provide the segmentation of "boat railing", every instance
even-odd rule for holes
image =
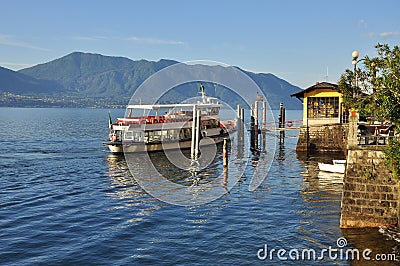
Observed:
[[[149,117],[133,118],[119,118],[116,123],[115,125],[124,126],[128,126],[132,124],[136,124],[140,125],[145,124],[156,124],[162,123],[183,122],[188,121],[192,118],[191,117],[185,116],[177,116],[173,117],[165,116],[157,116],[159,117],[153,116],[147,116]]]

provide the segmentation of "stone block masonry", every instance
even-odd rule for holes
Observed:
[[[345,152],[346,150],[348,131],[348,124],[330,124],[326,125],[301,126],[298,141],[296,148],[296,152]]]
[[[347,153],[347,163],[342,198],[342,209],[340,223],[341,228],[360,228],[386,226],[398,226],[399,189],[398,183],[388,170],[383,161],[383,157],[382,146],[349,146]]]

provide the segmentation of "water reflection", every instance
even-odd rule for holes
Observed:
[[[344,159],[343,153],[330,153],[328,154],[321,153],[317,154],[297,154],[297,158],[302,166],[306,169],[301,173],[305,186],[302,190],[302,197],[305,202],[310,202],[302,212],[312,216],[317,215],[309,212],[305,209],[312,207],[313,211],[320,209],[319,217],[325,216],[324,220],[335,220],[337,224],[336,226],[339,227],[339,218],[335,212],[340,213],[340,204],[343,186],[342,182],[343,174],[328,173],[320,172],[318,166],[318,162],[331,163],[333,159]],[[390,254],[394,253],[400,256],[400,244],[393,240],[395,233],[377,229],[378,228],[369,228],[367,229],[341,229],[341,233],[347,240],[347,246],[343,249],[358,249],[360,252],[360,260],[347,261],[352,265],[377,265],[377,261],[373,260],[369,261],[362,259],[362,251],[367,248],[372,250],[371,257],[377,254]],[[398,265],[397,262],[380,261],[378,265]],[[304,226],[304,233],[309,234],[312,239],[312,232],[307,232]],[[323,214],[322,209],[323,204],[326,210]],[[330,231],[330,227],[326,227],[326,233]],[[331,246],[336,247],[336,243],[330,243]],[[340,236],[330,237],[333,239]]]
[[[108,176],[110,177],[111,183],[109,187],[112,192],[121,199],[132,199],[144,196],[146,194],[138,185],[136,181],[132,176],[130,172],[127,164],[125,160],[124,155],[114,154],[109,154],[105,159],[108,166]]]
[[[127,223],[134,223],[142,221],[153,212],[160,208],[160,204],[153,204],[158,202],[153,198],[148,196],[146,192],[142,190],[131,174],[123,154],[109,154],[105,159],[108,166],[108,175],[111,181],[108,195],[110,195],[112,199],[116,200],[115,205],[113,209],[120,209],[127,208],[131,214],[131,216],[127,221]]]
[[[285,130],[284,132],[283,130],[279,132],[279,139],[278,144],[279,142],[278,149],[278,154],[277,159],[280,163],[285,160]]]
[[[342,232],[348,243],[347,248],[353,248],[359,250],[360,254],[360,260],[354,260],[349,264],[357,266],[372,265],[399,265],[399,261],[385,261],[381,260],[378,262],[378,257],[374,257],[377,255],[381,258],[384,256],[389,257],[386,255],[393,256],[390,254],[395,254],[397,260],[400,259],[400,245],[389,237],[381,233],[379,229],[375,228],[367,228],[363,229],[342,229]],[[362,252],[366,249],[372,250],[371,254],[367,254],[372,260],[365,260],[362,255]]]
[[[121,190],[117,192],[119,197],[124,198],[131,197],[140,191],[140,197],[145,192],[140,188],[157,188],[157,193],[163,193],[162,197],[157,197],[161,195],[152,195],[161,200],[167,197],[178,197],[180,196],[187,197],[194,201],[198,200],[202,193],[209,193],[211,198],[225,195],[229,192],[229,188],[234,186],[241,174],[237,171],[235,167],[231,166],[229,170],[222,167],[222,147],[218,144],[218,149],[215,157],[207,168],[201,170],[194,167],[187,169],[181,169],[177,167],[169,161],[167,156],[162,152],[140,153],[121,155],[108,155],[106,161],[109,167],[108,175],[112,181],[111,189],[117,188]],[[173,183],[179,185],[178,189],[171,188],[167,183]],[[182,150],[183,153],[190,156],[190,150]],[[230,174],[237,178],[228,178]],[[242,165],[242,159],[237,164]],[[236,163],[233,159],[230,164]]]
[[[304,154],[298,153],[297,158],[302,166],[305,168],[305,171],[300,173],[304,179],[304,183],[307,185],[305,189],[307,190],[324,191],[330,191],[334,193],[341,193],[343,186],[342,179],[343,181],[344,174],[320,172],[318,165],[319,162],[326,163],[332,163],[332,159],[344,159],[344,153],[324,153]]]

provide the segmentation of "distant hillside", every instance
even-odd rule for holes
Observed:
[[[116,95],[121,96],[131,96],[137,87],[148,77],[161,69],[177,62],[168,60],[161,60],[158,62],[152,62],[144,60],[134,61],[129,58],[105,56],[104,55],[75,52],[61,58],[39,65],[21,70],[18,72],[40,79],[52,80],[57,82],[64,87],[65,91],[85,97],[111,97]]]
[[[10,76],[0,76],[0,88],[6,88],[1,91],[7,91],[13,93],[27,94],[44,93],[55,97],[68,96],[86,100],[91,99],[106,99],[110,102],[127,102],[141,83],[153,74],[166,67],[179,62],[163,59],[157,62],[142,60],[136,61],[122,57],[105,56],[97,54],[75,52],[58,59],[15,72],[11,71]],[[287,109],[301,109],[301,103],[296,99],[290,98],[290,94],[299,91],[299,87],[294,86],[272,74],[256,73],[243,71],[252,78],[266,95],[272,108],[276,110],[283,101]],[[182,87],[167,95],[162,99],[168,102],[173,102],[198,94],[198,85],[193,84]],[[221,96],[222,92],[225,101],[231,100],[233,96],[228,91],[223,91],[214,96]],[[22,84],[19,79],[26,80]]]
[[[272,74],[268,73],[255,73],[244,71],[250,78],[254,80],[256,84],[260,87],[267,98],[270,105],[272,109],[279,109],[280,102],[283,102],[286,109],[293,109],[298,110],[302,109],[302,105],[300,101],[296,98],[289,97],[290,95],[303,89],[289,83],[286,81],[277,77]]]
[[[0,67],[0,92],[12,92],[18,94],[40,94],[40,93],[44,94],[56,92],[63,87],[58,86],[57,82],[47,80],[43,80],[37,79],[27,75],[20,73],[14,71],[6,68]]]

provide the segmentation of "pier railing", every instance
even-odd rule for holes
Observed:
[[[362,124],[358,124],[357,141],[359,146],[360,145],[385,145],[387,144],[389,139],[395,137],[396,137],[400,134],[394,132],[394,125],[390,124],[376,124],[370,125]]]

